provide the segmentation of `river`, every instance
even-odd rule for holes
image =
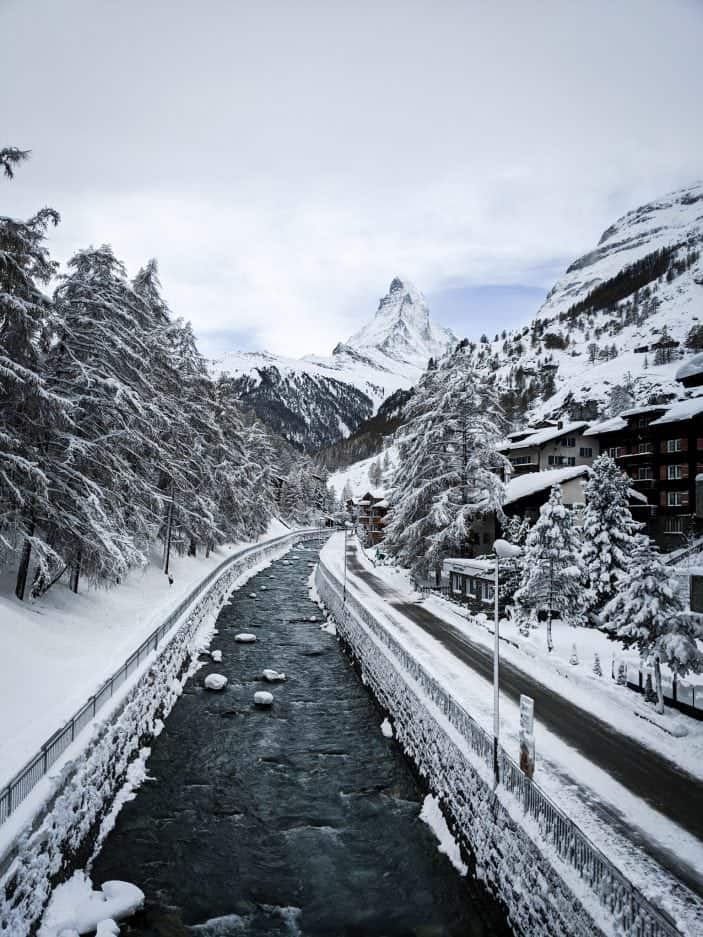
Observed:
[[[221,611],[211,648],[223,651],[222,663],[207,662],[189,682],[154,744],[148,764],[149,778],[122,810],[91,871],[95,884],[118,877],[138,884],[146,894],[145,908],[124,927],[122,933],[144,937],[314,937],[502,937],[511,933],[502,911],[477,880],[459,874],[437,847],[437,838],[419,816],[425,793],[397,743],[380,732],[383,715],[331,634],[321,628],[320,611],[309,598],[307,582],[317,549],[301,547],[251,579]],[[221,694],[204,690],[203,679],[216,671],[230,680]],[[253,693],[268,688],[276,698],[271,710],[253,706]],[[265,685],[259,676],[266,667],[287,673],[285,683]],[[243,630],[258,636],[255,644],[238,644],[233,637]]]

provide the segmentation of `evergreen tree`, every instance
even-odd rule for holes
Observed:
[[[576,666],[579,664],[579,660],[577,652],[576,644],[573,642],[571,654],[569,659],[569,663],[574,666]]]
[[[394,489],[385,536],[386,548],[417,575],[426,575],[429,569],[438,567],[443,557],[455,553],[465,553],[475,523],[483,516],[497,512],[502,517],[503,484],[499,475],[508,464],[496,449],[502,437],[503,419],[494,386],[474,370],[468,346],[461,344],[434,370],[425,372],[406,410],[407,421],[400,432],[398,443],[400,452],[399,467],[393,478]]]
[[[43,374],[43,351],[50,339],[51,301],[41,290],[56,274],[56,265],[50,259],[45,243],[47,227],[58,223],[59,215],[51,209],[43,209],[27,221],[0,216],[0,566],[18,557],[16,595],[24,599],[31,555],[46,578],[62,563],[41,529],[40,520],[50,510],[51,504],[46,452],[46,428],[67,418],[68,406],[65,400],[47,389]],[[0,149],[0,163],[6,177],[12,178],[16,167],[29,153],[13,148]]]
[[[643,660],[652,662],[655,677],[657,708],[660,713],[664,711],[661,671],[661,662],[666,663],[678,676],[684,676],[691,671],[700,672],[703,668],[703,655],[696,642],[703,637],[703,628],[695,615],[685,612],[677,590],[675,573],[664,562],[647,537],[638,535],[632,548],[626,574],[619,583],[618,591],[605,607],[603,613],[606,625],[626,647],[635,646]]]
[[[627,684],[627,665],[621,661],[618,666],[617,675],[617,685],[626,686]]]
[[[602,677],[603,673],[601,664],[599,656],[596,651],[594,655],[593,672],[597,677]]]
[[[516,608],[521,619],[536,611],[544,611],[547,615],[547,646],[549,651],[553,650],[552,633],[552,620],[557,613],[564,620],[578,621],[582,613],[587,592],[584,588],[585,573],[580,558],[581,548],[570,510],[564,507],[560,487],[554,484],[549,499],[540,509],[540,517],[530,531],[526,543],[521,584],[515,595]]]
[[[341,495],[341,500],[345,506],[353,497],[353,492],[348,478],[345,482]]]
[[[629,506],[630,481],[610,456],[603,454],[594,461],[589,479],[585,486],[586,506],[583,517],[583,560],[591,590],[592,608],[596,611],[600,610],[613,595],[620,579],[626,571],[629,556],[639,524],[634,521]]]

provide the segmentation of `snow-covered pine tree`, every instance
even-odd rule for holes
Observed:
[[[345,507],[347,502],[353,498],[353,491],[350,483],[348,478],[345,482],[341,495],[341,499]]]
[[[581,560],[581,546],[571,511],[564,506],[559,485],[553,485],[549,499],[540,509],[540,516],[531,529],[526,541],[521,584],[515,595],[515,603],[519,618],[523,618],[536,611],[547,612],[547,646],[549,651],[553,650],[552,631],[552,620],[558,613],[564,621],[580,621],[587,592],[585,588],[585,573]]]
[[[504,486],[500,476],[508,463],[496,449],[503,434],[503,419],[494,385],[475,370],[466,345],[462,342],[455,352],[435,368],[425,372],[406,410],[407,421],[399,432],[400,466],[394,476],[388,523],[384,538],[386,549],[419,577],[438,567],[443,557],[456,553],[466,554],[475,521],[496,511],[501,517]]]
[[[677,590],[675,575],[646,536],[638,535],[632,548],[626,573],[619,584],[617,592],[603,610],[605,624],[626,647],[636,646],[644,662],[650,661],[654,669],[657,709],[662,714],[664,710],[661,670],[661,662],[665,663],[679,676],[703,670],[703,656],[696,641],[703,638],[703,629],[695,616],[685,612]]]
[[[24,599],[31,557],[46,577],[61,566],[60,559],[46,538],[40,522],[50,508],[49,479],[46,474],[45,428],[67,417],[67,402],[48,390],[43,377],[42,350],[48,342],[51,303],[40,287],[49,283],[57,271],[45,245],[47,227],[58,223],[59,215],[51,209],[44,209],[27,221],[0,216],[0,567],[15,558],[19,559],[15,594]],[[6,177],[12,179],[16,166],[28,157],[28,152],[13,148],[0,149],[0,164]]]
[[[569,659],[569,663],[574,666],[576,666],[579,664],[579,660],[577,652],[576,644],[573,642],[571,654]]]
[[[594,675],[598,677],[602,677],[603,673],[599,655],[596,651],[594,655],[593,671]]]
[[[583,516],[582,534],[584,543],[582,556],[591,590],[592,610],[598,612],[613,595],[619,581],[625,573],[637,530],[641,525],[634,521],[629,506],[630,482],[611,457],[603,454],[594,461],[591,473],[585,486],[586,506]]]
[[[617,685],[626,686],[627,684],[627,666],[625,662],[621,661],[618,666],[617,673]]]

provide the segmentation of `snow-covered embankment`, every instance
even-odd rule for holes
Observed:
[[[18,837],[13,854],[6,861],[0,881],[0,936],[5,937],[26,937],[40,917],[54,887],[89,862],[109,830],[121,802],[144,775],[143,764],[149,753],[148,744],[159,732],[189,677],[198,668],[198,653],[209,643],[219,611],[230,594],[264,565],[284,554],[294,543],[320,534],[302,531],[273,542],[265,542],[247,554],[234,558],[204,595],[199,596],[185,612],[153,657],[147,661],[126,687],[118,704],[93,735],[82,755],[63,765],[51,782],[53,788],[33,822],[32,830]]]

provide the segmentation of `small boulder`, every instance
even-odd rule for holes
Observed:
[[[268,682],[276,682],[285,681],[286,677],[285,673],[281,672],[271,669],[265,669],[262,675],[264,680]]]
[[[274,700],[273,694],[266,691],[259,691],[254,694],[254,702],[256,706],[263,707],[269,707],[273,704]]]
[[[207,676],[204,681],[204,685],[206,689],[214,691],[220,691],[224,689],[228,681],[227,677],[223,675],[214,673]]]
[[[235,636],[235,641],[239,643],[253,643],[257,640],[256,636],[250,633],[240,633]]]
[[[249,594],[250,599],[251,598],[256,598],[256,594],[257,593],[253,592]]]
[[[211,652],[211,657],[214,662],[221,662],[222,660],[222,651],[220,650],[215,650]]]

